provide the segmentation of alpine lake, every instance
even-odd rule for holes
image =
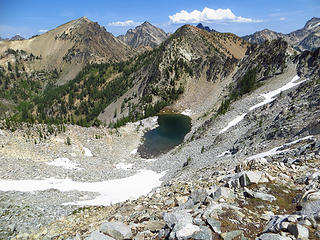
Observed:
[[[138,147],[138,152],[142,158],[146,158],[148,159],[156,157],[162,154],[167,152],[172,149],[176,146],[183,142],[185,136],[191,129],[191,118],[187,116],[182,114],[172,113],[162,113],[158,115],[158,127],[149,131],[144,134],[144,140],[142,144]]]

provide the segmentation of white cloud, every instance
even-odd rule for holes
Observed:
[[[37,31],[40,33],[44,33],[48,31],[49,30],[41,29]]]
[[[113,22],[108,24],[108,26],[118,26],[122,27],[127,26],[131,26],[135,25],[135,22],[132,20],[129,20],[125,21],[119,21]]]
[[[280,19],[278,20],[283,21],[287,19],[284,17],[280,17]]]
[[[205,7],[202,11],[196,10],[191,11],[193,12],[188,12],[184,10],[181,11],[171,16],[169,16],[171,24],[172,23],[179,23],[177,24],[186,23],[193,23],[206,22],[206,23],[210,22],[219,21],[240,22],[250,23],[253,22],[261,22],[261,20],[256,20],[239,16],[236,16],[229,8],[225,9],[212,9]]]

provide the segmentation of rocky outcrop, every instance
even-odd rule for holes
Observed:
[[[267,41],[260,45],[254,44],[249,47],[244,58],[240,62],[238,71],[234,74],[233,78],[236,82],[241,79],[244,75],[250,71],[254,71],[257,82],[265,80],[275,75],[282,74],[287,65],[290,59],[290,48],[287,43],[287,42],[282,39],[277,39],[270,42]]]
[[[296,60],[298,64],[297,67],[297,71],[299,75],[304,77],[309,78],[316,80],[320,79],[320,48],[319,48],[312,52],[310,51],[305,51],[300,55],[296,57]]]
[[[207,26],[204,26],[202,23],[198,23],[200,24],[196,25],[197,28],[204,30],[208,32],[218,32],[213,29],[209,29],[211,28]]]

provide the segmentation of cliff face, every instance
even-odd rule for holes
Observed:
[[[319,48],[314,51],[304,51],[301,55],[297,56],[296,60],[298,64],[297,69],[298,74],[301,76],[312,79],[316,80],[320,79],[320,48]]]

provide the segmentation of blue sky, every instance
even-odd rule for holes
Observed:
[[[68,21],[84,16],[106,27],[107,30],[115,35],[123,34],[129,29],[147,20],[151,23],[163,29],[167,32],[173,32],[179,27],[186,23],[196,24],[198,22],[202,22],[203,24],[222,32],[232,32],[240,36],[267,28],[279,32],[287,33],[303,27],[307,20],[313,17],[320,17],[320,0],[207,0],[163,0],[159,1],[147,0],[123,0],[111,1],[107,0],[103,1],[93,0],[89,1],[75,0],[54,1],[36,0],[0,0],[0,37],[10,37],[17,34],[27,37],[52,29]]]

